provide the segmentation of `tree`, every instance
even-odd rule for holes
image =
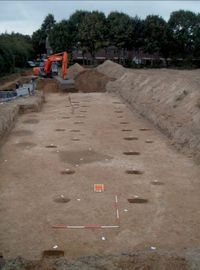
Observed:
[[[46,39],[50,32],[53,28],[56,22],[53,15],[52,14],[48,14],[45,18],[41,26],[37,31],[33,32],[32,37],[33,46],[36,54],[41,54],[45,53],[46,49]]]
[[[108,36],[110,45],[113,45],[118,48],[118,56],[122,53],[124,57],[124,50],[132,47],[133,45],[134,35],[133,20],[126,14],[118,12],[112,12],[108,15],[107,20],[108,28],[110,31]]]
[[[157,53],[161,54],[166,55],[166,51],[165,50],[167,43],[167,24],[164,19],[159,16],[155,15],[151,15],[147,16],[144,22],[144,49],[146,52],[153,53]]]
[[[133,35],[131,45],[133,47],[136,49],[142,48],[144,45],[145,33],[144,28],[145,30],[144,20],[142,20],[136,16],[137,17],[131,18],[133,30]]]
[[[73,45],[74,46],[76,47],[80,41],[79,39],[79,35],[78,35],[80,27],[83,22],[84,18],[91,12],[78,10],[76,12],[71,15],[68,22],[69,22],[69,29],[71,33],[71,37]]]
[[[34,47],[35,54],[43,54],[45,51],[46,50],[45,43],[46,36],[44,32],[40,29],[36,30],[38,31],[33,32],[32,37],[33,49]]]
[[[196,23],[194,27],[194,37],[193,35],[194,43],[194,56],[196,57],[200,57],[200,14],[197,14],[196,17]]]
[[[69,21],[63,20],[62,21],[56,24],[50,32],[49,36],[49,40],[52,48],[55,52],[69,51],[68,52],[72,50],[73,42],[69,24]]]
[[[51,30],[54,26],[56,22],[53,15],[52,14],[48,14],[45,18],[41,26],[41,29],[47,36]]]
[[[192,56],[194,47],[194,35],[197,19],[196,14],[190,11],[179,10],[171,13],[170,18],[168,22],[168,24],[171,40],[170,39],[171,48],[171,52],[172,56],[177,56],[185,58],[185,57]]]
[[[84,18],[79,27],[78,34],[78,38],[81,44],[81,46],[86,47],[91,54],[94,62],[95,60],[95,55],[97,50],[105,45],[106,25],[106,18],[103,12],[94,11],[92,12],[87,14]]]

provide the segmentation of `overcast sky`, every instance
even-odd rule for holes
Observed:
[[[83,1],[61,1],[55,0],[53,1],[0,1],[0,8],[1,12],[0,17],[0,32],[12,32],[10,31],[19,32],[25,34],[30,34],[39,28],[45,16],[49,13],[54,14],[56,20],[59,21],[62,19],[67,19],[72,13],[78,9],[85,10],[96,10],[103,11],[107,16],[110,11],[121,11],[133,16],[137,15],[142,18],[149,14],[154,14],[162,16],[166,21],[172,11],[181,9],[190,10],[195,12],[200,13],[200,1],[128,1]]]

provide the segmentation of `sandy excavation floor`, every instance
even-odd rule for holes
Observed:
[[[55,94],[49,94],[43,109],[41,113],[32,113],[19,117],[16,125],[1,150],[0,157],[0,169],[1,173],[0,188],[0,250],[5,258],[13,258],[19,255],[29,259],[40,259],[44,250],[50,250],[56,245],[63,251],[68,258],[74,258],[78,256],[111,254],[121,252],[132,252],[136,250],[148,250],[154,246],[157,250],[182,251],[199,247],[200,241],[200,183],[199,179],[200,169],[192,160],[178,153],[170,145],[170,141],[146,121],[131,111],[118,97],[105,93],[83,94],[70,94],[73,105],[72,109],[67,95]],[[98,224],[103,225],[119,225],[121,228],[107,229],[53,229],[52,226],[57,224],[76,225]],[[94,183],[105,183],[105,191],[101,193],[94,193]],[[118,195],[120,220],[116,219],[115,195]],[[127,199],[145,199],[139,203],[129,203]],[[104,242],[101,237],[106,237]]]

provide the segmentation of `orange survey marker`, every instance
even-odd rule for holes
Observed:
[[[104,190],[104,184],[94,184],[94,192],[103,192]]]

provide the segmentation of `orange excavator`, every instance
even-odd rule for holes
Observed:
[[[33,73],[35,76],[48,77],[52,77],[52,64],[55,62],[62,62],[62,66],[61,70],[62,74],[62,77],[64,80],[67,74],[67,70],[68,56],[67,52],[63,52],[61,53],[55,54],[48,56],[48,57],[44,62],[44,66],[42,67],[34,67],[33,69]]]

